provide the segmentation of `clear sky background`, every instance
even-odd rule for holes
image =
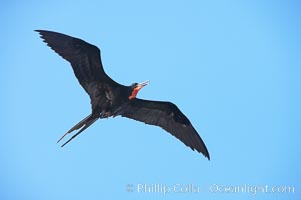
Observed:
[[[0,72],[1,102],[0,153],[0,199],[22,200],[85,199],[94,200],[107,199],[299,199],[301,186],[300,142],[301,138],[300,112],[301,70],[301,6],[300,1],[204,1],[200,0],[190,1],[133,1],[57,1],[13,1],[0,2],[1,47],[0,52],[1,63]],[[88,96],[78,83],[69,64],[45,45],[34,29],[53,30],[81,38],[101,48],[103,64],[107,73],[115,80],[125,85],[150,79],[151,83],[138,94],[140,98],[173,101],[186,114],[205,142],[211,155],[211,161],[191,150],[162,129],[120,117],[99,121],[62,149],[56,143],[57,139],[79,121],[90,113],[90,104]],[[199,187],[199,192],[176,193],[172,191],[167,194],[137,191],[139,184],[157,184],[171,188],[176,184]],[[228,192],[221,186],[268,186],[269,192],[259,191],[256,195],[249,192]],[[270,192],[273,186],[294,186],[294,192]],[[222,190],[216,191],[217,185]]]

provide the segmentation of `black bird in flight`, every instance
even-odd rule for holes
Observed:
[[[119,115],[152,125],[159,126],[177,138],[193,150],[197,150],[210,160],[210,157],[207,148],[199,135],[192,125],[188,118],[180,111],[176,105],[170,102],[146,100],[135,98],[140,89],[147,85],[149,80],[139,84],[135,82],[129,86],[125,86],[118,83],[111,79],[105,72],[102,65],[99,48],[80,39],[56,32],[43,30],[37,30],[46,44],[62,57],[68,61],[71,65],[75,75],[81,85],[90,97],[91,101],[92,113],[82,120],[61,137],[58,142],[62,140],[66,135],[76,130],[81,129],[61,146],[65,145],[100,118],[114,117]]]

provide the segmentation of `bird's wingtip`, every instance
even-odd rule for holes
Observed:
[[[205,153],[203,153],[204,155],[208,160],[209,162],[210,160],[210,156],[208,151]]]
[[[43,37],[43,32],[45,31],[37,29],[33,31],[37,32],[40,36],[42,39]]]
[[[201,151],[196,149],[199,153],[203,154],[208,160],[209,162],[210,160],[210,156],[208,151],[206,149],[205,153],[204,151]]]
[[[33,31],[37,32],[42,36],[44,34],[52,32],[52,31],[43,30],[39,29],[37,29]]]

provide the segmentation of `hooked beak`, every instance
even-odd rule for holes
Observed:
[[[145,81],[141,83],[140,82],[137,86],[138,91],[139,90],[145,86],[149,84],[150,81],[148,79],[147,81]]]

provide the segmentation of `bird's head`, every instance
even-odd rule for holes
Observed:
[[[140,89],[141,89],[145,86],[149,84],[150,81],[148,80],[146,81],[145,81],[141,83],[133,83],[130,87],[130,96],[127,98],[131,99],[135,98]]]

